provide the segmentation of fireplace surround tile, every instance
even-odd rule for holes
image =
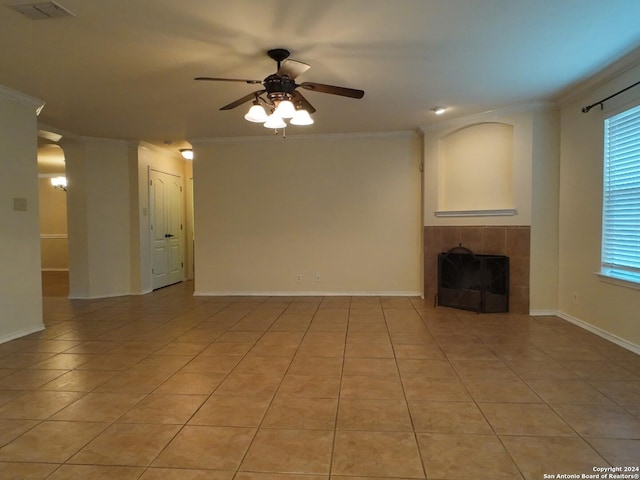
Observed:
[[[439,253],[446,251],[461,244],[478,254],[506,255],[510,257],[511,270],[510,291],[510,312],[515,313],[529,313],[530,226],[424,226],[424,290],[426,299],[434,299],[437,292],[437,257]]]
[[[460,243],[467,248],[474,252],[481,253],[486,253],[482,252],[483,246],[483,234],[482,230],[476,229],[466,228],[462,228],[460,232]]]
[[[518,256],[529,257],[530,253],[530,228],[526,227],[518,227],[514,228],[508,228],[506,231],[507,244],[506,242],[506,255],[511,256]]]
[[[504,227],[486,227],[481,230],[483,240],[481,249],[479,250],[486,254],[490,254],[499,255],[506,251],[506,232]]]

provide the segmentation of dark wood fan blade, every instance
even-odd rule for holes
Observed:
[[[250,84],[262,84],[261,80],[238,79],[227,78],[205,77],[195,77],[194,80],[203,81],[201,80],[208,81],[219,81],[236,82],[240,82]]]
[[[312,82],[303,82],[303,83],[298,85],[298,86],[311,91],[314,91],[349,97],[359,99],[363,97],[365,92],[361,90],[316,83]]]
[[[292,102],[296,105],[299,103],[302,107],[305,110],[310,114],[314,113],[316,110],[299,91],[296,90],[293,97]]]
[[[281,76],[286,75],[293,79],[294,79],[309,69],[311,65],[295,60],[287,59],[282,63],[277,73],[277,75]]]
[[[267,90],[258,90],[238,99],[231,103],[220,108],[220,110],[229,110],[234,108],[242,104],[255,98],[256,96],[261,94],[265,92]]]

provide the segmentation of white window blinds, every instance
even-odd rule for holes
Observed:
[[[603,219],[602,238],[602,274],[640,283],[640,105],[605,120],[604,149]]]

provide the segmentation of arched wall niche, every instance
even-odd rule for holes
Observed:
[[[460,128],[442,137],[439,142],[438,211],[460,211],[501,210],[514,208],[513,176],[513,142],[514,128],[511,124],[495,122],[482,122]]]

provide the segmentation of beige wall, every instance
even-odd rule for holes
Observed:
[[[70,298],[98,298],[131,294],[131,250],[132,246],[130,213],[131,205],[131,196],[129,168],[129,147],[127,141],[89,138],[64,138],[61,144],[64,150],[66,162],[66,175],[68,180],[67,203],[67,215],[69,238]]]
[[[41,287],[39,229],[36,108],[43,103],[0,86],[0,143],[2,150],[0,154],[0,224],[2,233],[0,257],[0,343],[43,329]]]
[[[461,211],[470,210],[509,209],[514,208],[513,187],[513,126],[502,123],[493,122],[473,124],[455,131],[441,138],[438,163],[438,210]]]
[[[600,269],[603,156],[603,121],[606,114],[625,105],[630,106],[640,104],[640,88],[636,87],[608,102],[604,112],[597,107],[587,114],[581,112],[582,107],[606,97],[636,82],[640,74],[639,65],[564,105],[561,112],[561,137],[559,271],[559,310],[570,320],[582,322],[588,326],[605,332],[635,346],[636,351],[640,351],[640,290],[606,283],[593,274]],[[572,298],[577,295],[577,302]]]
[[[558,238],[560,150],[559,110],[555,108],[534,112],[532,124],[533,140],[531,170],[532,200],[531,213],[530,266],[530,313],[543,315],[557,312],[558,306]]]
[[[185,273],[188,279],[193,280],[195,274],[194,270],[195,266],[194,257],[194,245],[195,233],[194,216],[193,187],[193,161],[184,161],[185,181],[185,207],[186,233],[185,237],[187,242],[186,249],[186,268]]]
[[[195,142],[194,189],[196,241],[195,289],[197,294],[291,294],[314,293],[359,294],[421,294],[421,208],[420,143],[417,134],[407,132],[382,135],[290,137],[286,139],[270,136],[252,139],[203,142]],[[297,274],[302,275],[302,282],[297,282]]]

